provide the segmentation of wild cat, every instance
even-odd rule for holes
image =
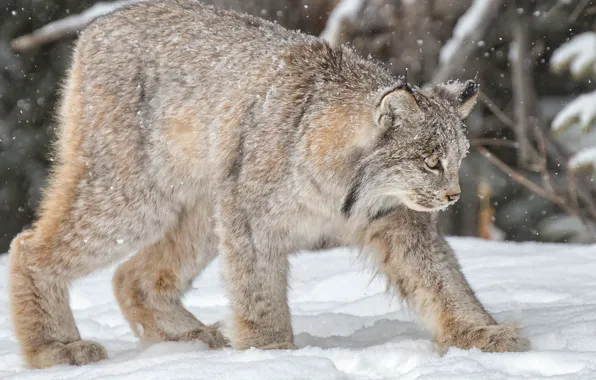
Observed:
[[[33,228],[16,236],[11,247],[10,281],[12,320],[27,366],[39,368],[60,364],[83,364],[106,359],[107,352],[100,344],[81,338],[69,306],[69,283],[136,251],[115,273],[113,284],[116,297],[134,332],[146,341],[202,340],[211,347],[295,349],[287,299],[289,253],[338,245],[360,247],[432,331],[438,346],[477,347],[485,351],[520,351],[529,345],[514,326],[499,324],[485,310],[464,278],[453,252],[437,228],[437,212],[459,199],[458,168],[468,149],[463,122],[476,101],[477,85],[472,81],[441,84],[427,88],[416,88],[393,76],[380,64],[365,60],[345,46],[332,47],[320,39],[285,29],[256,17],[220,10],[192,0],[151,0],[133,4],[94,21],[79,37],[62,93],[55,163]],[[224,337],[218,326],[206,326],[185,309],[180,299],[193,280],[219,253],[232,315]]]

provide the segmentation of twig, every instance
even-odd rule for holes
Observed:
[[[559,144],[555,141],[551,135],[547,134],[539,134],[543,139],[545,154],[550,158],[561,168],[566,171],[568,183],[567,190],[570,194],[570,199],[573,207],[579,210],[579,205],[578,198],[582,200],[588,211],[592,221],[596,222],[596,205],[591,193],[591,187],[584,181],[578,181],[577,177],[568,169],[566,164],[567,160],[567,155]],[[479,98],[489,109],[502,122],[510,127],[515,126],[514,122],[487,97],[486,94],[480,93]],[[488,143],[484,143],[481,138],[472,140],[472,145],[492,145]],[[551,185],[550,189],[554,194],[554,190]],[[544,167],[545,172],[548,169]],[[545,179],[550,182],[549,178]],[[543,181],[545,177],[543,173]],[[515,147],[518,148],[519,144]]]
[[[556,1],[550,9],[543,14],[543,17],[546,18],[546,19],[552,17],[550,16],[557,12],[562,8],[564,7],[565,3],[564,1],[559,0],[557,1]]]
[[[492,20],[498,17],[503,7],[503,0],[475,0],[468,10],[461,16],[456,25],[453,32],[453,37],[441,48],[439,66],[433,77],[433,82],[443,82],[449,79],[453,75],[455,70],[464,66],[465,61],[474,51],[477,47],[477,42],[483,39],[486,31]]]
[[[579,212],[568,205],[566,201],[561,197],[542,188],[516,171],[508,165],[503,162],[484,147],[478,146],[477,150],[494,165],[502,171],[510,176],[514,180],[536,194],[556,204],[568,213],[574,216],[581,218],[581,216]]]
[[[80,14],[70,16],[50,23],[41,28],[36,30],[29,34],[15,38],[11,43],[11,47],[16,51],[22,52],[41,45],[55,41],[69,34],[77,32],[84,28],[95,19],[101,16],[109,13],[123,6],[134,3],[139,0],[124,0],[110,3],[106,2],[101,2],[97,3]]]
[[[520,158],[521,164],[537,167],[541,174],[545,186],[552,188],[548,171],[546,167],[546,156],[551,157],[556,163],[565,167],[566,159],[559,146],[549,136],[544,134],[544,130],[539,126],[542,124],[537,105],[532,78],[533,74],[531,69],[529,53],[530,52],[529,23],[530,12],[526,10],[514,20],[514,34],[517,45],[517,55],[510,56],[514,83],[514,95],[516,99],[516,138],[520,145]],[[588,186],[582,182],[578,182],[577,191],[579,197],[586,207],[592,220],[596,222],[596,207]],[[543,154],[539,156],[535,149],[530,145],[528,131],[532,131]],[[568,205],[569,209],[574,209]],[[525,147],[526,151],[521,150]]]
[[[568,22],[570,23],[574,23],[577,19],[581,13],[586,7],[591,0],[581,0],[577,7],[574,10],[570,16]]]
[[[515,128],[515,124],[512,119],[507,116],[484,92],[480,91],[478,97],[478,98],[502,123],[511,128]]]
[[[512,148],[516,149],[520,146],[516,141],[488,138],[475,138],[470,140],[470,144],[474,146],[498,146]]]
[[[550,179],[550,174],[548,170],[547,165],[548,155],[546,149],[546,143],[544,134],[543,130],[539,125],[535,125],[534,130],[538,148],[541,159],[542,164],[540,168],[541,175],[544,185],[549,191],[554,192],[554,188]]]
[[[567,181],[569,185],[568,187],[569,197],[570,200],[574,208],[579,208],[579,205],[577,193],[577,185],[575,179],[575,174],[572,170],[568,170],[567,173]]]

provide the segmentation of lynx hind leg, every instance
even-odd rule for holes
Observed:
[[[82,365],[108,358],[105,349],[96,342],[81,340],[69,303],[69,287],[72,282],[110,264],[136,248],[133,244],[118,244],[120,230],[109,233],[99,231],[104,220],[101,215],[109,215],[109,211],[89,206],[97,203],[92,191],[81,191],[74,197],[68,189],[77,185],[76,179],[68,176],[62,167],[43,202],[41,215],[32,229],[19,234],[11,243],[10,286],[10,303],[13,327],[27,366],[41,368],[62,364]],[[130,230],[123,234],[132,241],[143,238]],[[123,226],[126,219],[123,214],[120,220],[111,220],[110,225]]]
[[[21,350],[27,365],[34,368],[44,368],[59,364],[81,365],[102,360],[107,358],[106,350],[98,343],[81,339],[69,306],[68,287],[71,280],[76,276],[65,267],[69,264],[68,250],[59,245],[50,246],[39,237],[35,231],[27,231],[18,235],[11,244],[10,284],[12,321]],[[73,265],[81,271],[90,269],[83,264]]]
[[[79,182],[86,172],[80,158],[81,129],[78,124],[82,110],[82,106],[76,96],[81,86],[81,72],[79,55],[75,52],[73,65],[65,89],[71,96],[66,96],[61,107],[62,140],[59,149],[59,161],[48,190],[40,206],[41,216],[33,229],[21,233],[12,240],[10,252],[10,304],[13,327],[26,364],[31,367],[42,368],[58,364],[85,364],[107,358],[106,350],[99,344],[81,339],[69,306],[68,286],[73,279],[83,276],[94,269],[94,262],[82,248],[81,239],[77,239],[76,228],[71,222],[69,213],[75,208],[74,200]]]
[[[64,89],[59,118],[59,138],[56,145],[57,155],[53,172],[39,208],[40,215],[32,230],[22,233],[13,240],[11,251],[10,282],[12,321],[26,364],[37,369],[58,364],[85,364],[107,358],[106,351],[99,344],[81,339],[69,305],[68,288],[71,282],[115,261],[151,242],[164,233],[176,218],[177,206],[168,198],[164,199],[159,191],[152,191],[139,164],[144,162],[143,152],[138,149],[141,140],[136,113],[124,111],[136,109],[131,91],[139,91],[131,79],[123,78],[108,86],[83,86],[84,78],[109,77],[94,65],[82,65],[82,58],[89,45],[85,40],[91,38],[89,34],[81,36],[73,55],[73,63]],[[92,103],[97,107],[85,107]]]
[[[228,343],[219,330],[219,323],[211,326],[205,325],[192,315],[182,304],[181,297],[190,287],[193,279],[212,261],[216,254],[216,247],[214,242],[212,228],[206,216],[200,214],[208,211],[197,208],[197,212],[183,213],[178,224],[158,242],[146,247],[118,268],[113,280],[114,292],[122,311],[134,332],[145,345],[163,341],[183,341],[200,340],[213,349],[228,346]]]

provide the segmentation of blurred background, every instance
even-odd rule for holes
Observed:
[[[466,122],[472,147],[461,168],[462,197],[456,206],[442,213],[442,228],[446,234],[478,237],[495,240],[589,243],[596,241],[596,0],[245,0],[201,0],[206,3],[251,14],[275,21],[286,27],[321,36],[333,44],[350,44],[364,56],[384,62],[397,77],[407,74],[408,82],[419,86],[451,79],[476,79],[480,82],[481,95],[477,106]],[[56,101],[77,32],[95,18],[128,2],[105,2],[66,0],[2,0],[0,23],[0,252],[6,252],[13,237],[33,221],[50,162],[48,154],[54,134]]]

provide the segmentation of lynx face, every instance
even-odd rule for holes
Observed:
[[[438,119],[426,121],[419,126],[420,130],[413,136],[405,136],[397,132],[393,134],[396,140],[402,138],[404,143],[394,143],[388,144],[384,147],[389,155],[383,170],[387,170],[387,178],[392,185],[401,190],[397,196],[401,202],[410,208],[419,211],[433,211],[447,207],[459,199],[460,191],[458,172],[462,160],[467,153],[469,146],[462,130],[461,121],[453,117],[450,119],[442,120]],[[407,152],[398,163],[391,159],[392,153],[397,149],[405,149]],[[416,151],[416,147],[420,148],[420,151]]]
[[[375,112],[375,128],[382,128],[373,151],[363,159],[353,179],[352,186],[344,204],[344,211],[349,211],[355,204],[370,211],[381,210],[388,205],[400,203],[416,211],[437,211],[445,208],[457,201],[460,194],[458,172],[462,160],[468,152],[469,144],[464,133],[464,127],[462,119],[466,117],[476,100],[477,86],[473,81],[462,83],[449,83],[426,89],[414,89],[402,83],[379,94]]]

